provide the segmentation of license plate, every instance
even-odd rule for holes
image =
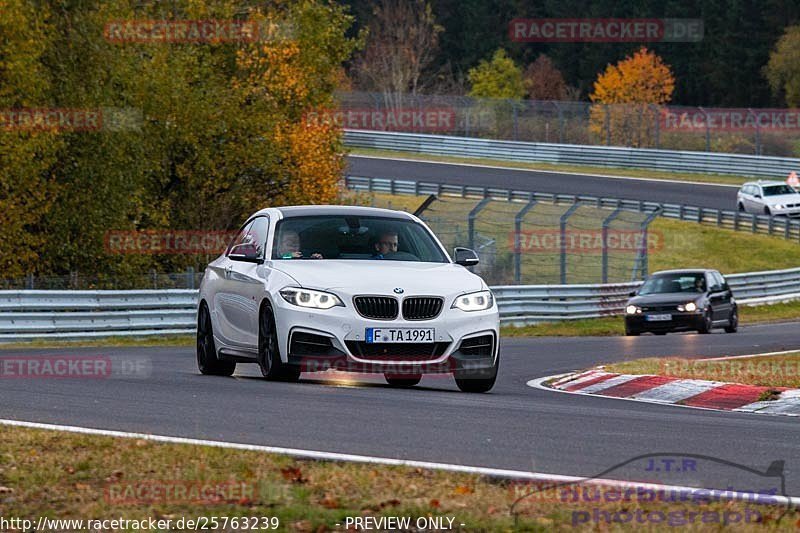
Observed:
[[[668,321],[672,319],[672,315],[670,314],[654,314],[650,315],[646,315],[646,320],[649,321]]]
[[[365,337],[367,343],[429,343],[435,341],[435,328],[366,328]]]

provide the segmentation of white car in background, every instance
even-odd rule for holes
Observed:
[[[745,183],[737,194],[737,206],[739,211],[756,214],[771,215],[800,216],[800,193],[783,181],[758,181]]]
[[[302,372],[337,370],[383,374],[391,386],[414,386],[424,373],[452,373],[461,391],[484,392],[493,388],[498,370],[499,310],[485,281],[465,268],[479,263],[475,251],[456,247],[454,262],[428,227],[418,218],[408,213],[375,208],[336,206],[299,206],[263,209],[249,218],[224,254],[208,265],[201,285],[197,322],[197,361],[201,374],[232,375],[237,363],[258,363],[265,378],[296,381]]]

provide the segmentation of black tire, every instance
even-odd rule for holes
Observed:
[[[499,353],[494,364],[490,369],[474,370],[460,370],[455,372],[454,376],[457,386],[462,392],[477,393],[485,393],[492,389],[496,381],[499,364]]]
[[[738,309],[735,305],[730,313],[728,325],[724,329],[726,333],[736,333],[738,330]]]
[[[213,334],[213,328],[207,306],[205,302],[201,302],[198,313],[197,336],[197,362],[199,371],[204,375],[230,376],[234,373],[236,366],[236,362],[225,361],[219,360],[214,341]]]
[[[745,208],[743,203],[739,202],[738,205],[738,211],[741,212],[745,212]]]
[[[637,330],[630,329],[626,327],[625,331],[625,335],[628,336],[639,336],[641,332]]]
[[[274,313],[270,304],[266,303],[262,308],[259,318],[259,330],[258,363],[263,377],[270,380],[281,381],[298,381],[301,373],[300,367],[288,365],[282,362],[279,349],[278,334],[275,323]]]
[[[706,311],[703,317],[703,322],[701,326],[697,331],[701,334],[710,334],[713,326],[713,313],[711,308],[709,307]]]
[[[388,384],[393,387],[404,388],[415,386],[421,381],[422,375],[420,374],[383,374]]]

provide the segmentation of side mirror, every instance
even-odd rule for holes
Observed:
[[[455,263],[464,266],[474,266],[479,264],[479,260],[478,256],[474,250],[460,247],[456,247],[454,251],[455,259]]]
[[[762,198],[760,194],[754,194],[754,198],[762,199],[760,198]]]
[[[264,261],[259,256],[258,251],[255,245],[251,243],[242,243],[233,247],[228,255],[228,258],[235,261],[240,261],[260,264]]]

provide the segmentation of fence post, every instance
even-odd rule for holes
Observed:
[[[657,110],[654,117],[655,123],[655,133],[654,138],[655,143],[655,148],[658,149],[660,148],[660,108],[657,106],[653,106]]]
[[[621,213],[622,209],[621,207],[617,207],[610,215],[603,220],[602,225],[602,269],[601,278],[603,284],[608,283],[608,229],[611,222]]]
[[[190,289],[195,289],[195,283],[194,285],[195,275],[194,277],[195,272],[193,267],[189,266],[186,271],[185,276],[186,274],[186,287]]]
[[[703,107],[697,108],[702,112],[704,116],[704,120],[706,127],[706,152],[710,152],[710,124],[709,117]]]
[[[660,207],[659,207],[648,215],[648,217],[641,223],[642,243],[640,251],[637,255],[637,262],[640,262],[640,275],[643,280],[647,276],[649,269],[648,229],[650,224],[656,217],[660,215],[662,211]],[[635,264],[632,274],[631,281],[636,281],[636,277],[637,269]]]
[[[27,276],[27,287],[30,291],[34,289],[35,281],[34,274],[30,272]]]
[[[611,145],[610,130],[610,113],[608,104],[605,104],[604,108],[605,112],[605,119],[606,141],[606,145],[609,146]]]
[[[563,285],[567,283],[566,258],[566,226],[568,218],[581,206],[581,202],[575,202],[560,218],[560,283]]]
[[[754,120],[755,128],[755,155],[761,155],[761,138],[758,118],[753,111],[752,108],[748,108],[748,114],[752,116]]]
[[[537,201],[531,192],[529,196],[529,202],[515,215],[514,254],[514,268],[515,284],[521,284],[521,256],[520,237],[522,222],[526,214],[536,205]]]
[[[476,218],[479,213],[491,200],[490,198],[484,198],[469,212],[468,219],[468,240],[470,249],[474,249],[474,223]]]
[[[508,100],[511,102],[513,113],[513,127],[514,141],[518,141],[518,108],[517,104],[515,100]]]

